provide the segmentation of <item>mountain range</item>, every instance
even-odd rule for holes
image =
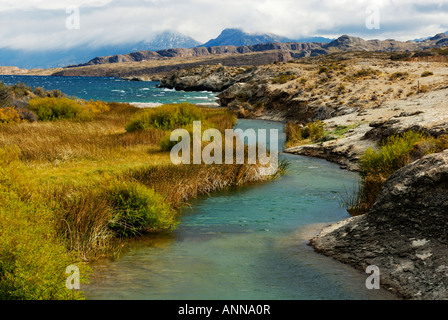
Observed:
[[[0,66],[16,66],[27,69],[61,67],[79,64],[90,60],[95,57],[102,57],[106,56],[126,54],[139,51],[156,51],[169,49],[182,48],[206,47],[232,45],[235,46],[250,45],[273,42],[329,42],[333,40],[321,37],[294,40],[273,34],[250,34],[245,32],[240,29],[224,29],[218,37],[203,44],[190,37],[174,31],[163,31],[157,34],[145,41],[120,45],[93,47],[86,46],[77,48],[65,49],[58,49],[43,51],[33,51],[19,50],[4,48],[0,48]]]
[[[67,50],[58,50],[33,52],[5,49],[0,49],[0,66],[15,66],[28,69],[36,68],[69,67],[92,65],[109,63],[154,60],[176,57],[200,57],[208,55],[227,53],[240,54],[273,50],[279,50],[295,58],[318,55],[338,51],[350,50],[394,52],[401,51],[414,51],[437,47],[448,46],[448,38],[447,33],[441,33],[431,37],[407,41],[385,40],[365,40],[361,38],[345,35],[335,39],[320,37],[303,38],[295,40],[269,33],[259,34],[249,34],[240,29],[223,29],[219,36],[202,44],[192,38],[174,31],[162,31],[146,41],[118,46],[105,46],[97,48],[84,47]],[[288,60],[288,56],[283,58]]]

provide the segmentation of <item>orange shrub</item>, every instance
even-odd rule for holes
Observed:
[[[110,109],[107,103],[104,102],[99,100],[95,101],[92,99],[85,104],[86,108],[91,112],[96,114],[97,113],[103,112],[110,111]]]
[[[11,107],[1,108],[0,106],[0,125],[9,124],[19,123],[23,121],[21,117],[19,112],[15,109]]]

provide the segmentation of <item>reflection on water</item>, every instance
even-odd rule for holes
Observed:
[[[367,290],[365,286],[367,275],[315,252],[306,243],[323,225],[350,217],[339,204],[341,196],[353,187],[358,175],[343,170],[322,160],[288,155],[281,155],[291,163],[287,175],[268,183],[260,183],[228,190],[195,200],[183,211],[180,225],[172,234],[147,237],[138,241],[116,261],[104,261],[95,265],[91,283],[83,288],[88,299],[203,299],[207,300],[236,299],[270,300],[289,299],[389,299],[393,297],[381,290]],[[266,126],[265,121],[239,121],[239,126]],[[283,128],[277,123],[267,123],[271,127]]]

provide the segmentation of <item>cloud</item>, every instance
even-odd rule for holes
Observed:
[[[68,48],[82,45],[92,47],[136,42],[149,39],[156,32],[167,29],[175,30],[190,36],[202,42],[217,37],[224,28],[237,27],[249,32],[269,32],[293,38],[297,38],[317,35],[335,37],[345,34],[370,38],[407,40],[431,35],[448,30],[448,1],[374,0],[359,0],[355,1],[339,0],[230,0],[226,1],[204,0],[74,0],[2,0],[0,7],[0,48],[35,50],[42,50]],[[78,6],[80,14],[80,28],[71,30],[66,28],[66,22],[70,15],[65,9],[70,6]],[[380,28],[371,30],[365,24],[368,14],[365,9],[372,5],[379,10]]]

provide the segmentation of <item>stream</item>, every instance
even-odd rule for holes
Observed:
[[[279,158],[288,160],[289,166],[286,174],[273,181],[253,184],[214,193],[191,201],[189,206],[183,209],[179,226],[172,233],[141,237],[118,258],[105,260],[94,264],[90,283],[82,287],[87,299],[116,300],[297,300],[395,299],[385,290],[368,290],[364,284],[369,275],[315,252],[307,243],[323,226],[348,218],[349,214],[341,205],[341,198],[355,188],[358,177],[356,173],[341,170],[338,166],[323,160],[285,154],[281,154]],[[238,120],[237,128],[279,129],[279,146],[285,143],[284,124],[259,120]]]

